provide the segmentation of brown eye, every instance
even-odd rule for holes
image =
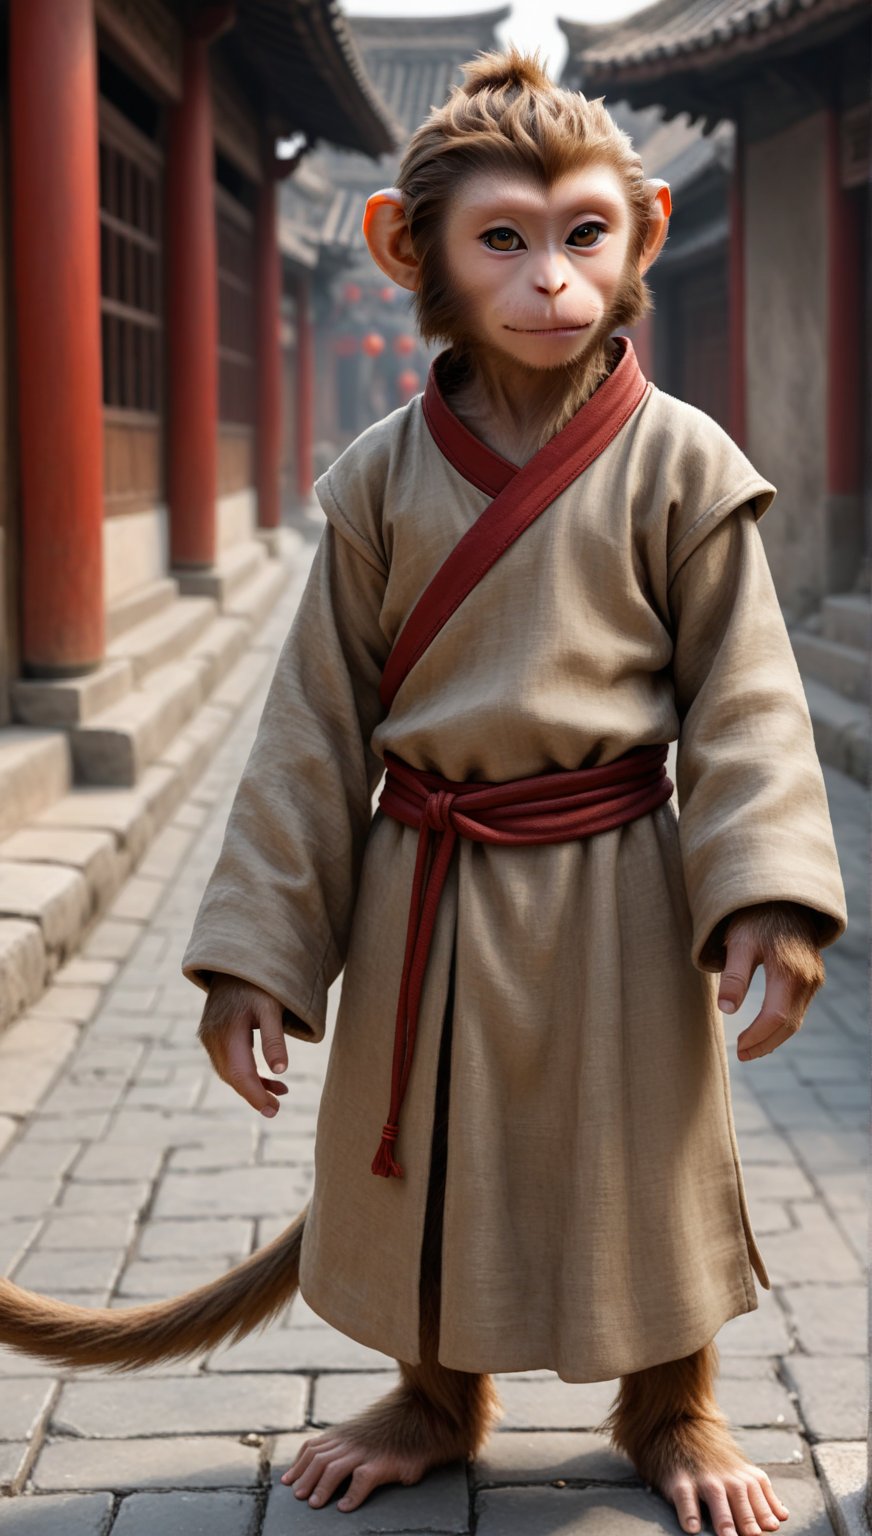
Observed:
[[[599,234],[606,234],[603,225],[588,222],[577,226],[571,233],[568,242],[578,248],[591,248],[600,243],[595,237]],[[592,234],[594,238],[589,238]]]
[[[489,249],[502,252],[520,250],[520,238],[513,230],[500,227],[487,232],[482,238]],[[511,245],[512,240],[519,243],[515,245]]]

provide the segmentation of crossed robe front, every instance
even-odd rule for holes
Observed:
[[[846,929],[845,896],[807,706],[757,525],[776,493],[714,420],[642,379],[630,339],[619,337],[617,367],[537,459],[548,466],[596,436],[594,457],[482,577],[423,650],[385,709],[378,688],[396,638],[449,553],[517,470],[465,429],[440,392],[438,357],[421,394],[358,436],[314,487],[328,519],[272,684],[183,961],[184,974],[204,988],[215,971],[240,976],[274,995],[298,1020],[290,1032],[313,1042],[324,1037],[327,988],[345,966],[316,1134],[314,1187],[302,1246],[301,1293],[316,1312],[347,1335],[412,1364],[419,1361],[419,1281],[437,1062],[453,955],[455,970],[438,1360],[465,1372],[552,1369],[568,1381],[604,1380],[694,1352],[730,1318],[758,1307],[754,1281],[771,1284],[751,1226],[734,1128],[722,1020],[716,1001],[726,921],[737,908],[770,899],[800,902],[813,912],[822,946]],[[498,781],[607,763],[633,747],[677,740],[676,797],[625,825],[567,842],[509,848],[459,839],[439,903],[397,1147],[403,1178],[376,1178],[370,1168],[386,1112],[417,832],[371,806],[387,752],[453,781]]]

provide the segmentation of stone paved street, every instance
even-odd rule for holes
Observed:
[[[0,1037],[0,1267],[24,1285],[89,1306],[168,1297],[216,1275],[277,1233],[307,1198],[311,1179],[311,1144],[328,1049],[292,1041],[288,1096],[275,1122],[263,1121],[213,1075],[194,1036],[203,997],[180,975],[180,960],[307,565],[302,557],[297,580],[259,634],[237,721],[209,769],[150,848],[107,915],[36,1007]],[[276,1481],[306,1434],[380,1395],[393,1379],[394,1362],[332,1331],[300,1299],[270,1331],[201,1360],[129,1376],[65,1376],[7,1353],[0,1362],[0,1503],[0,1536],[258,1536],[435,1532],[497,1536],[619,1536],[680,1530],[670,1505],[642,1485],[630,1465],[590,1431],[608,1408],[617,1384],[566,1385],[546,1371],[502,1378],[506,1417],[474,1467],[446,1467],[416,1487],[381,1490],[356,1514],[312,1510]],[[732,1042],[763,999],[761,977],[738,1018],[725,1021],[736,1119],[754,1226],[774,1284],[754,1313],[734,1319],[721,1330],[719,1398],[750,1458],[766,1466],[789,1508],[788,1536],[832,1536],[818,1464],[865,1439],[868,1095],[867,792],[829,769],[826,777],[849,897],[851,930],[826,956],[828,979],[798,1036],[765,1060],[739,1065]]]

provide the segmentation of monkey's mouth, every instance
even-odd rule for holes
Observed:
[[[545,335],[572,335],[589,328],[591,321],[584,324],[574,324],[537,328],[524,328],[509,326],[505,327],[516,333],[522,334]]]

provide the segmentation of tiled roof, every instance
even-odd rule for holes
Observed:
[[[348,22],[336,0],[237,0],[236,23],[225,44],[244,64],[265,116],[274,116],[284,133],[305,132],[312,140],[323,140],[374,155],[390,152],[398,142],[397,127],[367,72]]]
[[[495,47],[495,27],[510,16],[511,6],[466,15],[414,18],[355,17],[351,25],[375,87],[409,135],[423,120],[432,108],[444,102],[452,85],[461,81],[459,67],[478,52]]]
[[[348,21],[371,81],[393,116],[402,126],[406,139],[428,115],[432,107],[443,105],[452,85],[461,83],[461,67],[477,53],[498,47],[494,29],[511,14],[511,6],[464,15],[443,14],[436,17],[354,17]],[[317,157],[320,166],[326,166],[337,191],[322,228],[323,246],[355,251],[364,249],[361,223],[367,195],[381,186],[390,184],[397,161],[391,160],[380,168],[358,156],[327,152]]]
[[[659,0],[621,20],[599,25],[558,18],[558,24],[567,36],[572,61],[582,69],[585,82],[600,82],[612,77],[641,78],[682,68],[695,70],[711,67],[739,54],[757,51],[820,22],[850,10],[865,13],[867,0]]]

